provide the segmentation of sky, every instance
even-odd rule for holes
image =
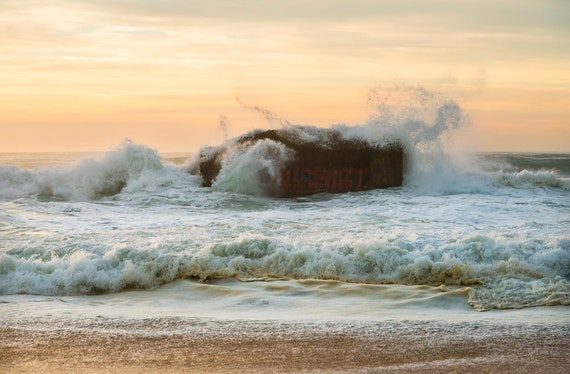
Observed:
[[[422,88],[459,103],[469,121],[458,137],[474,151],[570,152],[570,2],[566,0],[309,0],[0,0],[0,152],[103,151],[119,144],[126,138],[164,152],[192,152],[204,145],[214,145],[252,129],[278,126],[251,108],[265,108],[292,123],[326,127],[336,123],[361,124],[374,114],[378,103],[371,100],[371,93],[401,91],[402,87]]]

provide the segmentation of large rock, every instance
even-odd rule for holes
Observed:
[[[230,149],[251,147],[261,140],[270,140],[282,144],[295,153],[291,159],[279,165],[279,177],[270,183],[264,181],[263,185],[268,186],[266,195],[287,197],[300,196],[324,192],[329,193],[339,193],[401,186],[403,178],[404,151],[400,143],[391,143],[380,146],[372,144],[362,139],[346,139],[335,129],[304,128],[299,127],[263,131],[257,130],[238,137],[218,147],[208,147],[201,150],[199,170],[204,186],[211,186],[218,175],[224,163],[224,159]],[[259,178],[267,178],[267,175],[260,175]]]

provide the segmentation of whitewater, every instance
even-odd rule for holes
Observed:
[[[265,143],[246,151],[236,149],[229,154],[213,187],[203,187],[195,155],[163,156],[148,146],[126,141],[103,154],[1,154],[0,160],[0,306],[5,324],[32,324],[39,319],[56,325],[70,317],[79,327],[101,316],[119,318],[183,317],[240,320],[358,320],[367,321],[427,318],[431,320],[472,319],[478,314],[506,320],[528,320],[538,316],[530,311],[540,309],[549,321],[567,325],[570,291],[570,154],[503,153],[473,154],[448,152],[443,145],[462,120],[458,105],[448,102],[437,107],[431,120],[388,118],[382,114],[358,126],[334,125],[345,138],[359,138],[376,144],[398,140],[406,147],[404,186],[346,194],[324,194],[288,199],[265,197],[257,185],[256,174],[274,172],[282,160],[282,145]],[[301,136],[316,136],[315,127],[284,124]],[[509,314],[495,314],[507,309]]]

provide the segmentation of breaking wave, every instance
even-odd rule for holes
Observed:
[[[41,245],[30,245],[26,248],[10,250],[0,256],[0,294],[17,294],[66,295],[116,292],[130,288],[151,289],[178,279],[195,279],[203,281],[213,278],[254,278],[325,279],[359,283],[425,285],[470,288],[469,302],[475,309],[484,310],[495,308],[518,308],[543,305],[570,305],[570,242],[566,239],[554,240],[550,243],[538,241],[512,241],[507,238],[477,235],[448,241],[437,247],[404,234],[379,237],[349,239],[341,235],[332,239],[317,236],[312,238],[289,236],[278,238],[262,234],[243,233],[232,240],[217,243],[195,242],[188,238],[181,240],[165,237],[158,243],[139,238],[129,244],[120,244],[118,236],[110,246],[97,243],[101,238],[83,239],[83,248],[73,248],[77,244],[63,242],[58,248],[48,249]]]
[[[221,171],[212,187],[218,189],[259,196],[268,195],[273,195],[272,191],[276,190],[280,184],[281,180],[280,165],[282,165],[293,157],[294,152],[283,144],[270,140],[261,140],[251,147],[245,149],[237,147],[231,148],[224,158]]]
[[[52,166],[29,170],[23,169],[13,166],[0,166],[0,198],[16,198],[30,196],[36,196],[48,198],[77,201],[94,200],[120,193],[125,188],[134,183],[141,183],[144,179],[151,180],[164,168],[160,157],[157,152],[145,146],[135,144],[127,140],[116,148],[106,153],[101,158],[85,158],[72,165],[66,166]]]
[[[570,192],[570,178],[561,177],[557,171],[553,170],[540,170],[536,171],[522,170],[522,171],[513,173],[501,172],[494,174],[494,181],[496,185],[525,189],[530,189],[540,187],[546,187],[559,188]]]

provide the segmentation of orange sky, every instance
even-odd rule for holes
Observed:
[[[224,136],[219,124],[223,115],[228,121],[229,137],[254,128],[271,126],[259,114],[242,106],[239,101],[268,108],[293,123],[325,126],[340,122],[349,124],[362,123],[374,110],[367,98],[372,89],[402,85],[419,86],[456,100],[469,116],[469,146],[478,151],[570,151],[570,3],[564,0],[458,0],[410,1],[354,0],[304,1],[149,0],[143,1],[121,0],[5,0],[0,3],[0,152],[61,151],[99,151],[111,148],[127,138],[165,152],[191,152],[203,145],[220,143]]]

